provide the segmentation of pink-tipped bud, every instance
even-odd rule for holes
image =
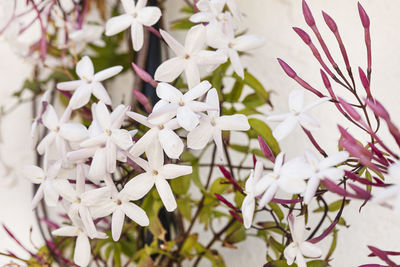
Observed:
[[[375,115],[382,118],[387,121],[390,121],[390,115],[380,102],[376,100],[375,101],[368,99],[366,99],[366,103],[370,109],[374,112]]]
[[[360,115],[350,104],[340,97],[338,98],[340,103],[345,110],[354,120],[359,122],[363,120],[362,119]]]
[[[229,181],[238,191],[243,192],[243,190],[240,186],[232,176],[230,172],[223,167],[223,166],[220,165],[218,166],[221,172],[223,173],[224,177],[228,179]]]
[[[221,195],[216,193],[214,194],[217,199],[226,205],[230,208],[234,210],[238,209],[230,202]]]
[[[243,223],[243,219],[240,215],[235,212],[231,210],[229,210],[230,215],[234,218],[242,223]]]
[[[133,92],[137,100],[142,104],[146,111],[147,112],[150,114],[152,111],[152,106],[150,104],[149,100],[144,94],[139,91],[135,89],[134,88]]]
[[[363,70],[359,67],[359,73],[360,79],[365,90],[367,94],[367,97],[371,99],[372,99],[372,95],[370,89],[370,84],[368,78],[367,79],[366,75]]]
[[[306,22],[310,27],[313,27],[315,25],[315,21],[312,14],[310,9],[306,2],[306,1],[303,0],[302,5],[303,14]]]
[[[328,90],[331,93],[331,90],[333,94],[333,91],[331,89],[331,84],[328,77],[322,69],[320,71],[323,81],[324,85]],[[331,94],[332,97],[332,98],[336,99],[336,97],[335,96]]]
[[[279,58],[277,59],[279,63],[282,68],[286,73],[289,77],[294,79],[297,75],[295,71],[285,62]]]
[[[261,136],[258,136],[258,140],[259,142],[260,148],[265,157],[271,161],[271,162],[275,162],[275,157],[272,151],[268,145],[265,141]]]
[[[140,78],[145,82],[150,84],[151,85],[155,88],[156,88],[158,84],[151,76],[151,75],[141,68],[134,63],[132,61],[132,66],[135,72],[138,76]]]
[[[323,11],[322,10],[322,14],[325,21],[327,25],[333,33],[336,33],[338,30],[337,25],[333,19],[326,13]]]
[[[363,27],[365,28],[369,28],[370,26],[370,20],[368,15],[360,3],[358,1],[358,7],[359,13]]]
[[[365,200],[369,200],[372,196],[369,192],[354,184],[350,184],[350,183],[348,184],[356,194],[356,198],[362,199]]]
[[[309,35],[303,30],[299,28],[295,27],[293,27],[293,29],[308,46],[311,42],[311,39]]]

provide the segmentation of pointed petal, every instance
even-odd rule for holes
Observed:
[[[155,80],[160,81],[167,82],[171,82],[178,78],[180,74],[184,71],[185,65],[185,60],[179,57],[174,57],[163,62],[156,70],[154,77]]]
[[[309,115],[305,113],[301,113],[298,117],[298,120],[301,125],[302,126],[308,130],[317,128],[320,126],[318,121]]]
[[[188,88],[190,89],[194,87],[200,83],[200,74],[199,69],[196,63],[192,60],[188,61],[187,61],[184,72],[185,72],[186,82],[187,80]]]
[[[192,173],[192,167],[190,166],[181,165],[173,164],[165,164],[160,170],[159,174],[162,178],[167,179],[172,179],[186,175]]]
[[[93,157],[93,159],[89,170],[88,177],[91,179],[99,180],[103,179],[105,174],[106,174],[106,149],[104,148],[100,148],[98,149],[97,149]]]
[[[59,122],[58,117],[54,108],[52,105],[48,105],[45,112],[42,117],[43,123],[45,126],[46,127],[51,130],[56,130],[58,127]]]
[[[273,115],[268,116],[266,119],[268,122],[281,122],[288,118],[289,117],[294,115],[290,112],[290,113],[279,114]]]
[[[94,68],[93,64],[91,60],[88,56],[85,56],[77,63],[76,68],[76,72],[78,76],[82,79],[90,79],[93,77],[94,73]]]
[[[143,227],[149,225],[149,219],[144,210],[138,206],[132,203],[128,202],[121,204],[121,208],[123,211],[130,219],[138,224]]]
[[[295,128],[297,124],[298,120],[297,117],[293,116],[289,116],[282,122],[273,130],[273,136],[277,139],[275,140],[279,141],[283,139],[289,135]]]
[[[138,16],[137,20],[142,24],[146,26],[151,26],[157,23],[157,22],[160,18],[162,14],[161,15],[161,10],[157,7],[153,7],[149,6],[149,7],[142,8],[139,13]]]
[[[53,235],[58,236],[63,236],[70,237],[77,236],[78,233],[76,232],[78,231],[77,227],[73,226],[63,226],[53,231],[52,232]]]
[[[259,48],[265,44],[265,40],[262,36],[256,35],[244,35],[237,37],[234,41],[233,48],[236,50],[246,52],[250,50],[256,49]]]
[[[244,79],[244,69],[238,53],[238,52],[232,49],[230,49],[228,53],[229,58],[231,62],[232,66],[237,74],[243,79]]]
[[[169,84],[165,83],[159,83],[157,87],[156,92],[158,97],[169,102],[178,102],[183,98],[183,94],[176,88]]]
[[[150,123],[149,123],[146,117],[140,114],[135,112],[130,111],[126,113],[127,116],[143,125],[149,128],[151,128],[154,126]]]
[[[84,232],[80,232],[76,240],[76,244],[74,252],[74,262],[81,267],[85,267],[89,264],[91,256],[91,249],[89,240],[87,236]]]
[[[108,20],[106,24],[106,28],[105,35],[107,36],[111,36],[119,33],[125,30],[131,26],[132,22],[133,19],[131,15],[125,14],[118,16],[112,18]]]
[[[188,131],[192,131],[198,124],[199,123],[199,119],[197,115],[186,105],[184,106],[182,106],[177,109],[177,120],[181,127]]]
[[[284,191],[288,193],[297,194],[304,192],[304,191],[306,188],[306,184],[304,180],[303,179],[291,177],[292,178],[286,177],[282,178],[280,178],[278,182],[279,183],[279,187]]]
[[[96,108],[96,119],[104,131],[105,130],[110,130],[111,124],[111,117],[109,112],[105,104],[101,101],[97,103]]]
[[[170,129],[166,128],[162,129],[164,130],[159,131],[158,138],[161,146],[169,158],[178,159],[179,159],[179,157],[182,153],[184,149],[184,145],[181,139],[180,138],[175,132]]]
[[[158,177],[155,182],[156,187],[162,201],[167,211],[171,212],[175,210],[177,208],[177,204],[174,196],[169,184],[168,183],[165,179]]]
[[[294,242],[292,242],[285,248],[284,252],[284,256],[287,261],[288,266],[289,265],[292,265],[297,255],[299,249],[298,248]]]
[[[69,105],[72,109],[76,109],[80,108],[85,105],[89,102],[92,91],[92,85],[90,84],[83,84],[75,91],[70,100]]]
[[[216,126],[222,130],[239,131],[246,131],[250,129],[250,124],[249,126],[248,120],[246,116],[242,114],[237,114],[233,115],[227,116],[222,116],[216,119]]]
[[[176,115],[177,109],[179,107],[178,104],[174,103],[171,103],[167,104],[162,106],[162,107],[155,109],[153,109],[153,113],[149,114],[148,120],[149,122],[155,125],[160,125],[166,123],[170,120]],[[161,99],[159,102],[162,101]]]
[[[203,122],[200,122],[200,125],[199,125],[187,134],[187,146],[192,149],[203,149],[211,139],[213,131],[213,128],[211,124],[207,121]]]
[[[133,21],[131,27],[131,35],[133,47],[135,51],[139,51],[143,46],[144,41],[144,37],[143,26],[139,23],[135,21]]]
[[[159,170],[164,164],[164,156],[163,151],[159,143],[160,142],[152,142],[146,150],[146,154],[150,168],[153,170]]]
[[[111,140],[121,149],[126,150],[130,148],[133,144],[132,138],[128,131],[123,129],[114,129],[116,130],[112,130]]]
[[[122,204],[115,209],[115,210],[112,216],[112,223],[111,227],[112,233],[112,237],[115,242],[117,242],[120,238],[124,222],[125,214],[122,209],[121,210]]]
[[[140,199],[150,191],[154,184],[155,180],[154,181],[155,177],[150,174],[146,173],[143,173],[138,175],[129,181],[125,186],[123,190],[129,196],[131,200],[136,200]]]
[[[334,154],[333,154],[326,158],[320,161],[319,165],[319,169],[323,169],[336,166],[337,165],[347,160],[349,156],[349,153],[345,151],[341,151]]]
[[[84,205],[79,205],[79,209],[78,207],[80,217],[82,220],[84,226],[87,233],[90,238],[93,238],[97,235],[97,231],[90,213],[87,207],[83,206]]]
[[[253,219],[255,207],[255,200],[253,196],[247,195],[244,199],[241,207],[243,219],[244,227],[248,230],[251,226]]]
[[[161,34],[164,40],[177,56],[182,57],[183,57],[186,55],[185,48],[168,33],[165,31],[164,30],[160,30],[160,34]]]
[[[297,217],[293,217],[293,215],[289,215],[288,220],[291,234],[294,242],[300,243],[304,241],[305,225],[305,220],[303,216]]]
[[[57,83],[57,89],[61,90],[65,90],[69,91],[71,90],[75,90],[83,84],[87,83],[86,82],[82,80],[76,80],[72,81],[69,81],[65,82]]]
[[[199,51],[205,47],[206,37],[206,30],[202,23],[191,28],[187,33],[185,41],[185,50],[187,54],[191,55]]]
[[[158,130],[156,129],[151,129],[145,133],[133,146],[129,151],[129,153],[133,155],[135,157],[137,157],[144,153],[146,149],[151,143],[156,142],[157,142],[157,134]]]
[[[102,133],[94,137],[88,139],[80,143],[80,146],[85,148],[88,147],[99,146],[105,144],[108,137],[109,136],[105,133]],[[89,155],[90,153],[90,151],[86,151],[88,152]],[[69,152],[72,153],[74,152]]]
[[[104,80],[108,79],[120,73],[123,69],[123,67],[121,66],[115,66],[103,70],[99,72],[94,75],[94,81],[100,82]]]
[[[289,97],[289,108],[291,112],[298,112],[302,111],[304,103],[304,91],[302,90],[294,90],[290,92]]]
[[[304,194],[304,203],[308,205],[312,202],[311,201],[315,194],[319,186],[320,182],[320,181],[318,178],[314,177],[308,180],[308,181],[306,190]]]
[[[227,60],[227,56],[222,53],[214,51],[205,50],[201,50],[196,56],[196,63],[203,66],[208,66],[219,65],[226,62]]]
[[[57,206],[58,201],[59,197],[59,194],[55,191],[50,182],[46,181],[48,182],[43,183],[44,197],[45,201],[48,206],[53,207]]]
[[[320,104],[330,100],[332,98],[326,97],[322,97],[306,106],[303,108],[302,112],[306,112],[306,111],[315,107],[316,106],[320,105]]]
[[[188,102],[196,99],[204,95],[212,86],[210,82],[208,81],[204,81],[187,91],[183,97],[184,102]]]
[[[197,12],[190,17],[190,21],[194,23],[206,22],[210,22],[213,18],[213,16],[211,12]]]
[[[278,184],[275,182],[269,186],[264,194],[258,204],[260,208],[262,207],[266,207],[269,202],[273,199],[278,189]]]
[[[42,185],[40,185],[33,198],[31,202],[31,207],[33,211],[38,205],[43,198],[44,196],[44,186]]]
[[[59,132],[60,136],[67,140],[74,142],[78,142],[83,140],[84,139],[88,136],[88,131],[84,125],[77,123],[65,123],[60,126],[60,130]]]
[[[34,165],[25,165],[22,169],[22,175],[26,178],[31,180],[33,182],[31,183],[39,184],[43,182],[45,178],[45,174],[43,170],[41,168]]]
[[[320,248],[317,246],[309,242],[306,241],[300,244],[300,249],[303,255],[307,257],[316,258],[318,258],[322,256],[322,252]]]

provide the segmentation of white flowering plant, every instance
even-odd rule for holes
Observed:
[[[23,57],[32,61],[35,70],[15,96],[21,103],[29,90],[34,108],[32,132],[37,158],[36,164],[23,166],[21,173],[35,185],[32,203],[45,244],[36,251],[27,250],[32,258],[24,259],[10,252],[0,254],[32,266],[182,266],[225,266],[221,247],[232,249],[251,236],[261,239],[266,245],[265,267],[294,266],[329,266],[336,244],[339,227],[348,227],[342,215],[345,206],[355,198],[392,207],[386,202],[391,198],[398,198],[400,187],[383,182],[386,175],[399,176],[398,155],[379,138],[378,133],[382,119],[387,123],[389,131],[399,145],[400,133],[383,106],[372,96],[370,86],[372,67],[369,18],[362,6],[358,5],[367,49],[367,70],[359,69],[360,80],[366,94],[365,99],[356,89],[356,81],[336,23],[324,12],[325,22],[336,38],[346,66],[348,78],[340,69],[321,36],[307,2],[303,1],[304,16],[332,67],[328,66],[306,32],[299,28],[293,29],[309,47],[322,68],[321,75],[329,97],[306,82],[283,60],[278,60],[286,74],[304,88],[291,91],[288,102],[289,112],[282,114],[270,114],[270,93],[242,63],[242,57],[265,45],[264,37],[247,33],[243,27],[244,17],[234,0],[212,0],[186,1],[181,11],[186,16],[167,26],[164,20],[165,1],[129,0],[36,1],[29,0],[17,7],[18,1],[10,1],[11,14],[0,32]],[[364,142],[353,137],[348,130],[340,126],[339,150],[328,154],[313,136],[312,131],[320,123],[307,112],[316,106],[334,104],[344,118],[363,131],[370,140]],[[289,159],[278,145],[299,125],[310,140],[310,148]],[[18,37],[36,23],[40,26],[40,35],[35,42],[28,45],[21,43]],[[398,254],[370,246],[372,254],[392,266],[396,266],[389,256]],[[330,79],[350,92],[357,104],[337,96],[330,83]],[[168,28],[185,31],[185,42],[177,41]],[[324,251],[317,243],[329,236],[333,237],[330,248]],[[303,103],[306,91],[319,97],[310,104]],[[331,193],[338,199],[328,203],[325,196]],[[33,22],[23,20],[27,14],[34,14]],[[305,227],[310,221],[317,220],[322,217],[313,227]],[[123,76],[133,78],[131,86],[127,83]],[[9,229],[3,226],[11,238],[15,238]],[[269,124],[280,122],[272,131]],[[377,186],[386,189],[374,193]]]

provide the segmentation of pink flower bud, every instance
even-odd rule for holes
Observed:
[[[360,3],[358,1],[358,7],[359,13],[363,27],[365,28],[369,28],[370,26],[370,21],[369,17],[364,9]]]
[[[151,75],[141,68],[134,63],[132,61],[132,66],[135,72],[138,76],[140,78],[145,82],[148,83],[155,88],[159,85],[158,84],[151,76]]]
[[[375,100],[366,99],[365,101],[369,108],[373,111],[375,115],[382,118],[387,121],[390,121],[390,116],[386,109],[383,106],[379,101]]]
[[[328,90],[330,94],[333,99],[336,99],[336,97],[333,92],[331,86],[331,84],[328,77],[322,69],[320,71],[323,81],[324,85]]]
[[[230,215],[236,219],[237,220],[241,222],[242,223],[243,223],[243,219],[240,215],[235,212],[231,210],[229,210]]]
[[[279,58],[277,59],[279,63],[288,76],[294,79],[297,75],[295,71],[285,62]]]
[[[372,95],[370,89],[370,84],[363,70],[359,67],[359,73],[360,79],[369,99],[372,99]]]
[[[308,46],[311,42],[311,39],[309,35],[303,30],[299,28],[295,27],[293,27],[293,29]]]
[[[265,141],[261,136],[258,136],[258,140],[259,142],[260,148],[265,157],[271,161],[271,162],[275,162],[275,157],[273,153],[268,145]]]
[[[304,17],[307,24],[311,27],[315,25],[315,21],[312,14],[310,9],[306,2],[306,1],[303,0],[302,4],[302,8]]]
[[[139,91],[135,89],[134,88],[133,92],[138,101],[143,105],[146,110],[146,112],[150,113],[152,112],[152,108],[150,104],[149,100],[144,94]]]
[[[337,25],[333,19],[326,13],[323,11],[322,10],[322,14],[325,21],[327,25],[333,33],[336,33],[338,30]]]
[[[221,172],[223,173],[224,177],[228,179],[229,181],[238,191],[243,192],[243,190],[235,180],[232,176],[230,172],[223,167],[223,166],[220,165],[218,166]]]
[[[360,115],[350,104],[340,97],[339,96],[339,101],[342,106],[345,110],[355,121],[362,122],[362,119]]]

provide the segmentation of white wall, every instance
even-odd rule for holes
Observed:
[[[285,75],[276,61],[277,56],[284,59],[296,70],[298,74],[315,87],[324,91],[319,74],[319,67],[308,49],[291,29],[292,25],[307,28],[302,16],[300,0],[238,0],[239,5],[246,15],[245,20],[249,26],[250,32],[262,35],[268,40],[266,46],[258,51],[256,56],[245,58],[248,67],[267,87],[275,92],[272,100],[276,107],[275,112],[284,111],[287,107],[286,101],[289,91],[300,87]],[[393,115],[400,114],[398,79],[400,72],[398,65],[400,57],[399,47],[400,43],[398,12],[400,11],[400,2],[396,0],[371,0],[361,1],[371,18],[373,57],[372,91],[390,110]],[[368,254],[367,245],[375,245],[383,249],[400,251],[400,245],[396,238],[400,235],[400,215],[369,203],[359,214],[358,209],[360,203],[356,202],[346,209],[344,217],[351,227],[347,229],[341,228],[339,234],[338,248],[333,256],[332,266],[355,266],[372,261],[365,256]],[[362,29],[357,10],[357,2],[352,0],[308,0],[321,31],[339,64],[343,64],[334,39],[324,23],[319,11],[323,9],[336,20],[349,55],[354,71],[359,66],[365,67],[366,60]],[[18,237],[29,245],[28,233],[33,221],[33,216],[30,210],[31,185],[23,180],[18,180],[17,184],[11,188],[2,186],[0,190],[0,221],[12,228]],[[32,155],[28,132],[29,128],[30,106],[25,104],[20,107],[10,116],[3,120],[1,125],[4,143],[0,145],[0,152],[6,162],[18,169],[22,164],[30,162]],[[9,94],[19,88],[23,79],[29,72],[29,67],[12,53],[7,44],[0,43],[0,104],[9,104]],[[327,151],[334,151],[337,143],[338,133],[336,123],[344,120],[328,104],[316,109],[313,113],[321,122],[322,128],[314,132],[317,139]],[[265,247],[260,241],[250,239],[245,243],[239,245],[240,251],[224,249],[228,266],[261,266],[265,258]],[[312,146],[299,129],[281,143],[281,148],[293,156]],[[0,250],[8,249],[17,251],[14,243],[0,230]],[[181,1],[169,0],[169,18],[174,17]],[[340,95],[343,89],[335,85],[334,90]],[[323,242],[323,249],[328,250],[328,242]],[[307,100],[311,101],[316,98],[309,94]],[[8,262],[0,257],[0,263]],[[396,121],[400,124],[400,117]]]

